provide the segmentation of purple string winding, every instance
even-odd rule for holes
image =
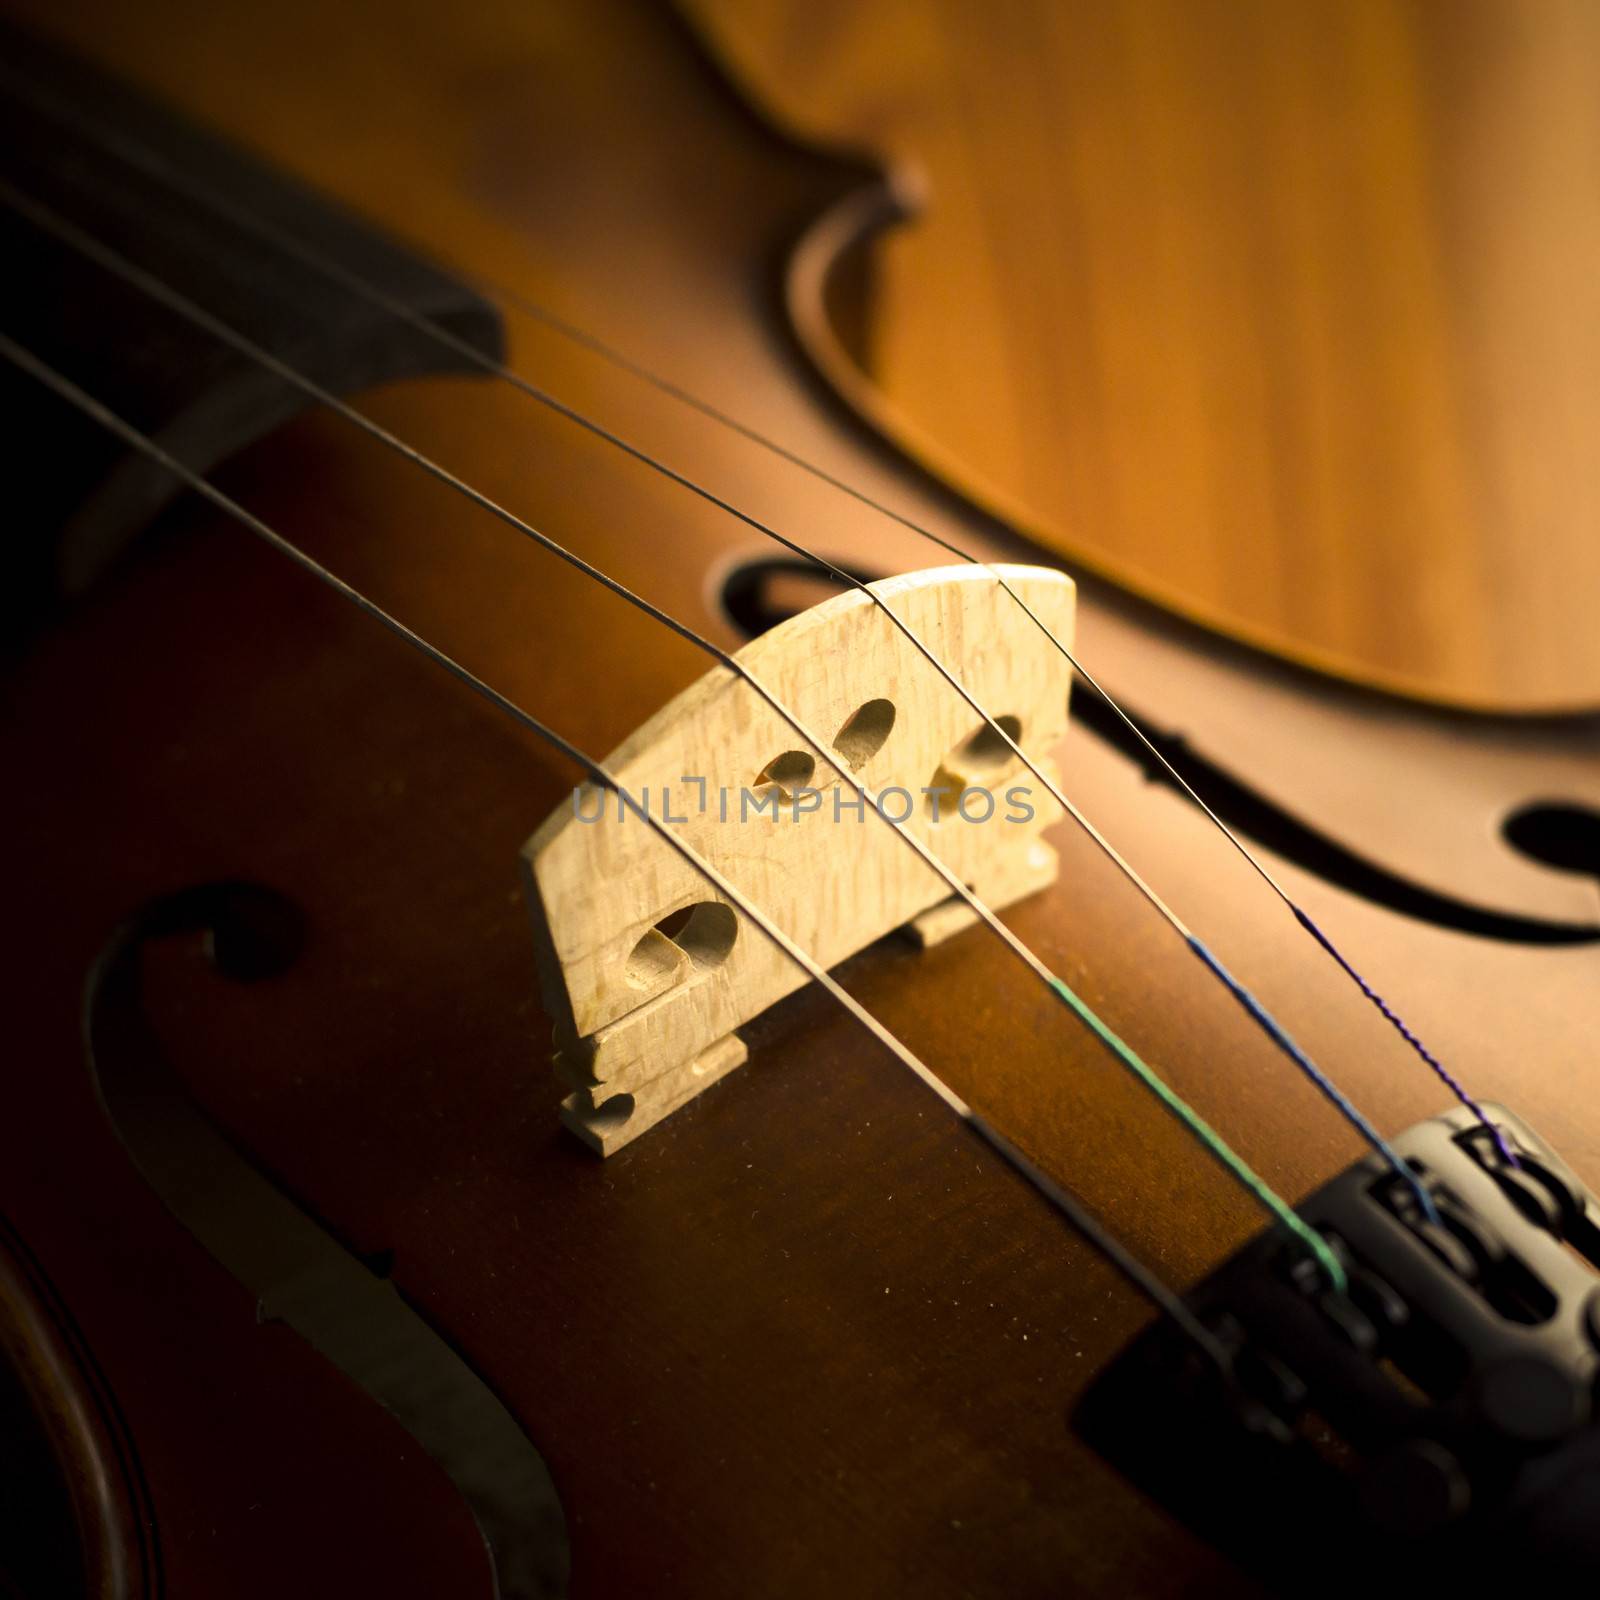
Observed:
[[[1310,917],[1291,901],[1290,908],[1300,924],[1335,961],[1383,1016],[1457,1098],[1488,1130],[1502,1159],[1512,1168],[1520,1170],[1520,1166],[1503,1133],[1440,1060],[1435,1057],[1384,1000],[1350,964]]]

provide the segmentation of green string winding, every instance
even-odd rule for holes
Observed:
[[[1051,977],[1052,986],[1075,1014],[1205,1147],[1314,1257],[1334,1290],[1342,1294],[1349,1288],[1346,1272],[1324,1239],[1301,1219],[1189,1104],[1185,1101],[1059,977]]]

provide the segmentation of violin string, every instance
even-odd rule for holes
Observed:
[[[568,759],[600,787],[608,789],[787,958],[801,968],[869,1034],[945,1104],[961,1123],[1016,1171],[1142,1294],[1178,1325],[1225,1375],[1231,1368],[1231,1354],[1180,1297],[1124,1246],[1071,1190],[1043,1170],[971,1106],[697,851],[629,793],[625,785],[606,767],[331,570],[30,351],[0,331],[0,355],[158,465],[318,581],[428,659],[490,705]]]
[[[1309,1056],[1258,999],[1221,962],[1123,856],[916,634],[869,585],[535,384],[516,371],[293,236],[190,181],[153,154],[129,149],[129,141],[89,128],[113,154],[188,195],[457,354],[645,466],[867,596],[1037,780],[1233,998],[1276,1049],[1288,1059],[1410,1187],[1428,1220],[1438,1221],[1436,1209],[1424,1185],[1355,1104]],[[36,97],[55,113],[85,129],[84,120]],[[1358,980],[1383,1011],[1393,1016],[1362,980]],[[1054,641],[1070,664],[1076,664],[1058,641]],[[1308,920],[1308,929],[1327,942]]]
[[[1406,1044],[1489,1133],[1501,1157],[1512,1167],[1521,1167],[1501,1128],[1492,1121],[1474,1096],[1357,968],[1247,844],[1204,799],[1134,718],[1010,583],[1001,568],[733,414],[707,400],[528,295],[500,281],[475,274],[471,277],[482,292],[539,322],[563,338],[706,419],[961,560],[986,570],[1028,619],[1143,747],[1164,773],[1198,809]]]
[[[1411,1188],[1425,1215],[1436,1222],[1437,1212],[1423,1184],[1358,1108],[1108,840],[871,586],[614,432],[312,246],[188,176],[148,148],[88,119],[47,93],[21,82],[0,66],[0,80],[9,79],[39,107],[88,136],[116,157],[254,234],[321,275],[440,344],[652,470],[865,595],[1012,752],[1243,1009],[1249,1018]],[[1518,1164],[1500,1131],[1458,1082],[1146,737],[1142,729],[1085,669],[997,569],[907,518],[575,328],[525,298],[488,283],[487,288],[639,378],[968,562],[989,572],[1070,665],[1113,710],[1289,908],[1301,924],[1488,1130],[1507,1161]]]
[[[770,709],[821,756],[828,760],[829,745],[803,722],[738,658],[590,563],[244,335],[177,290],[8,181],[0,180],[0,198],[32,223],[310,397],[428,474],[679,635],[743,681]],[[932,851],[882,809],[875,794],[843,768],[835,769],[861,802],[891,828],[956,897],[960,898],[1059,1001],[1201,1144],[1279,1222],[1306,1247],[1335,1288],[1343,1287],[1344,1272],[1327,1246],[1217,1132],[1108,1026]],[[1396,1161],[1397,1169],[1411,1183],[1426,1214],[1436,1216],[1431,1199],[1412,1173]]]

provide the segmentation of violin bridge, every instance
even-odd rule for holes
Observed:
[[[604,762],[636,805],[646,807],[826,969],[897,929],[925,948],[961,932],[976,916],[871,808],[913,835],[986,904],[998,910],[1054,882],[1058,857],[1041,835],[1063,814],[1048,790],[868,595],[856,589],[798,615],[746,645],[737,657],[803,725],[831,743],[816,751],[740,677],[720,665],[683,691]],[[534,835],[522,852],[545,1006],[554,1020],[556,1076],[568,1089],[561,1120],[600,1155],[611,1155],[740,1065],[748,1053],[736,1030],[807,981],[805,973],[741,916],[617,796],[585,784]],[[987,568],[969,564],[893,577],[871,589],[1053,781],[1049,756],[1066,731],[1071,665]],[[1053,569],[1003,566],[1006,583],[1069,651],[1076,595],[1070,579]]]

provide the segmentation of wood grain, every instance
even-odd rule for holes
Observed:
[[[1600,641],[1591,600],[1600,587],[1600,206],[1600,10],[1583,0],[1311,0],[1150,0],[852,5],[849,0],[688,0],[694,15],[759,102],[814,138],[877,150],[919,199],[909,220],[869,240],[870,313],[844,338],[816,292],[796,308],[811,355],[857,409],[936,472],[1028,535],[1191,618],[1325,671],[1407,695],[1478,709],[1531,712],[1600,705]]]
[[[145,977],[156,1024],[187,1084],[232,1136],[357,1250],[394,1252],[394,1282],[525,1422],[568,1508],[577,1597],[1242,1595],[1247,1580],[1112,1473],[1067,1428],[1071,1403],[1147,1310],[818,993],[798,991],[749,1029],[750,1066],[608,1163],[562,1136],[516,870],[530,821],[563,802],[577,774],[283,562],[192,505],[148,554],[40,646],[11,689],[5,836],[26,842],[11,876],[13,1012],[0,1143],[0,1200],[46,1261],[115,1388],[146,1463],[174,1598],[384,1591],[471,1592],[470,1527],[425,1518],[388,1423],[294,1354],[136,1180],[91,1101],[76,1009],[83,967],[132,904],[182,884],[241,874],[276,886],[308,912],[306,958],[278,981],[243,987],[218,982],[195,950],[158,952]],[[781,245],[861,176],[788,147],[731,102],[653,5],[343,6],[38,3],[35,18],[436,252],[545,296],[840,471],[922,509],[926,486],[848,429],[799,372],[772,305]],[[225,487],[590,751],[614,747],[704,669],[701,656],[322,414],[232,464]],[[850,989],[1175,1284],[1189,1283],[1260,1226],[1260,1216],[990,939],[969,932],[920,955],[876,945],[845,970]],[[1073,829],[1059,829],[1062,880],[1010,913],[1016,930],[1292,1198],[1349,1162],[1356,1142]],[[1600,1179],[1593,950],[1514,947],[1438,932],[1279,868],[1479,1094],[1514,1106],[1592,1183]],[[366,396],[376,416],[700,630],[734,644],[717,579],[761,544],[501,386],[456,379]],[[1441,1108],[1440,1089],[1226,856],[1193,812],[1088,735],[1070,730],[1061,756],[1074,796],[1388,1132]],[[512,359],[757,511],[892,570],[912,564],[907,541],[578,353],[527,318],[512,318]],[[1261,733],[1293,760],[1334,737],[1378,793],[1408,726],[1299,720],[1287,705]],[[1145,616],[1125,626],[1157,710],[1187,693],[1185,647]],[[985,555],[1017,550],[959,506],[948,526]],[[1477,747],[1462,733],[1434,783],[1456,799]]]
[[[746,645],[735,656],[748,680],[719,664],[659,710],[604,760],[623,791],[740,892],[824,970],[904,927],[930,945],[977,920],[951,886],[959,882],[995,911],[1055,881],[1057,858],[1040,834],[1064,815],[1059,802],[992,727],[951,690],[939,667],[952,674],[1058,791],[1051,753],[1065,731],[1072,671],[1043,628],[1072,648],[1074,585],[1060,572],[1015,566],[964,566],[908,573],[815,605]],[[805,973],[614,794],[586,784],[548,818],[523,851],[545,1002],[555,1022],[558,1072],[574,1091],[563,1118],[601,1153],[611,1154],[745,1059],[732,1033],[808,981]],[[757,683],[820,741],[814,746],[751,685]],[[1019,596],[1043,627],[1011,628]],[[657,926],[685,912],[690,919],[671,938]],[[942,877],[899,830],[944,866]]]

